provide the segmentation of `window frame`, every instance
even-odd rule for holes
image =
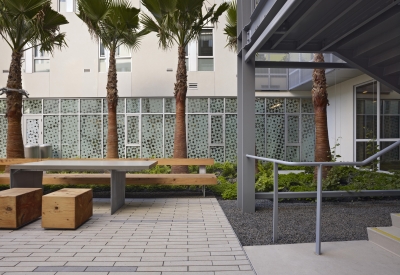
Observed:
[[[37,45],[33,49],[32,53],[33,57],[33,63],[32,61],[33,67],[33,72],[36,73],[49,73],[50,71],[50,55],[39,50]],[[49,67],[47,71],[36,71],[36,60],[48,60]],[[40,56],[36,56],[36,52],[38,52],[42,55]]]
[[[199,44],[200,34],[196,42],[196,58],[197,64],[196,71],[203,72],[210,72],[210,71],[214,72],[215,70],[215,32],[213,27],[206,27],[201,30],[210,30],[212,33],[212,55],[210,56],[200,56],[199,53]],[[213,63],[213,69],[211,70],[199,70],[199,59],[212,59]]]

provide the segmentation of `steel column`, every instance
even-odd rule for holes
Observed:
[[[278,165],[277,163],[273,163],[273,176],[274,180],[273,199],[273,243],[277,243],[276,242],[278,239],[278,195],[279,197],[278,190]]]
[[[317,202],[316,221],[316,254],[319,255],[321,254],[321,215],[322,195],[322,171],[323,167],[324,166],[320,165],[316,167],[318,167],[317,184]]]

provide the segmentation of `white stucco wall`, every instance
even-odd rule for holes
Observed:
[[[67,48],[56,50],[50,60],[50,72],[40,73],[23,73],[23,88],[27,90],[32,98],[63,97],[105,97],[106,89],[107,73],[98,73],[98,42],[90,38],[86,25],[73,13],[67,12],[63,14],[70,23],[61,27],[61,31],[66,33]],[[120,97],[158,97],[173,96],[173,92],[177,62],[177,46],[165,51],[159,48],[156,34],[150,34],[143,38],[139,50],[132,53],[132,71],[118,73],[118,88]],[[214,72],[200,72],[194,71],[188,72],[188,82],[198,83],[198,90],[188,90],[188,96],[236,96],[236,54],[225,48],[226,38],[222,31],[225,25],[225,15],[221,15],[219,24],[214,28]],[[8,74],[1,72],[9,69],[11,51],[3,40],[0,43],[0,67],[1,71],[0,81],[5,86]],[[206,5],[221,4],[222,0],[208,1]],[[130,0],[134,7],[139,7],[139,0]],[[53,8],[56,9],[58,5],[58,0],[53,0]],[[173,72],[168,72],[166,68],[172,68]],[[91,69],[85,73],[83,69]]]

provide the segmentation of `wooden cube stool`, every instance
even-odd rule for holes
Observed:
[[[42,227],[48,229],[76,229],[90,218],[93,213],[93,205],[92,201],[93,195],[92,189],[81,189],[65,188],[43,196],[42,203]]]
[[[42,188],[12,188],[0,192],[0,228],[7,228],[14,229],[19,228],[35,220],[41,216],[42,196]]]

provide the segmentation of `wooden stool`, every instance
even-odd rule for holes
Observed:
[[[92,189],[65,188],[43,196],[42,203],[42,227],[49,229],[76,229],[90,218],[93,213],[93,205],[92,201],[93,195]]]
[[[12,188],[0,192],[0,228],[7,228],[14,229],[19,228],[35,220],[41,216],[42,196],[42,188]]]

